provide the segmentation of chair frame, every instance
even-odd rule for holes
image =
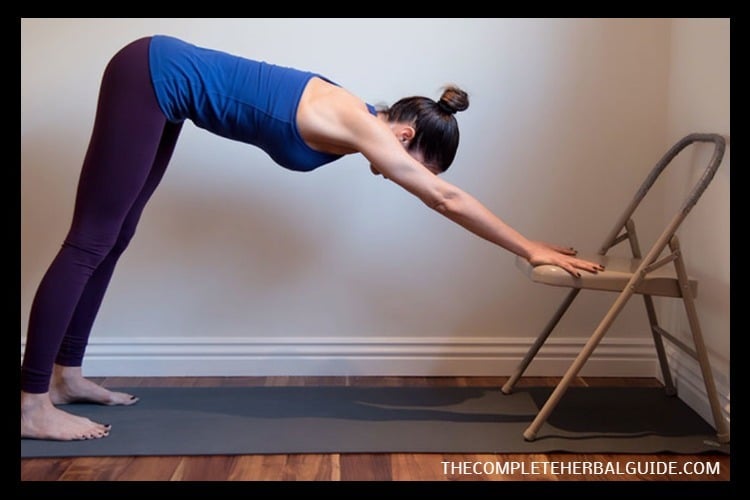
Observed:
[[[670,263],[674,265],[681,298],[684,304],[693,341],[694,349],[659,326],[651,293],[642,293],[647,314],[667,395],[676,396],[676,389],[672,380],[662,339],[666,339],[698,361],[710,405],[718,441],[727,444],[730,440],[729,428],[722,412],[695,305],[695,296],[690,285],[678,238],[675,233],[710,183],[723,158],[726,142],[722,135],[697,133],[686,136],[677,142],[660,160],[653,168],[600,247],[598,255],[604,256],[613,247],[626,240],[629,244],[633,259],[640,259],[640,263],[608,311],[523,435],[528,442],[536,439],[538,431],[548,418],[627,302],[638,290],[639,284],[654,270]],[[643,259],[632,215],[664,169],[683,150],[692,143],[714,143],[714,152],[706,169],[670,222]],[[572,288],[507,382],[502,387],[503,394],[509,394],[582,288],[575,287],[576,281],[572,280]],[[659,258],[668,246],[669,252],[665,257]]]

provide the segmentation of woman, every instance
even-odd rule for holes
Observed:
[[[554,264],[574,275],[602,270],[598,264],[574,258],[575,251],[528,240],[495,216],[476,199],[437,176],[452,164],[460,138],[454,114],[469,107],[466,92],[449,86],[437,102],[421,96],[401,99],[390,108],[379,111],[321,75],[263,63],[200,47],[166,36],[159,35],[136,40],[118,52],[108,64],[102,79],[93,132],[82,167],[71,228],[61,248],[39,285],[31,308],[25,353],[21,371],[21,438],[73,440],[107,437],[111,427],[63,411],[55,405],[74,402],[91,402],[112,405],[129,405],[138,401],[134,395],[110,391],[82,377],[81,365],[89,334],[116,263],[132,237],[145,204],[157,186],[170,159],[185,119],[213,133],[260,147],[280,165],[291,170],[310,171],[351,153],[363,153],[373,173],[391,180],[422,200],[425,204],[479,236],[535,264]]]

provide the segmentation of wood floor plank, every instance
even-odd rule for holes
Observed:
[[[347,453],[340,456],[340,476],[342,481],[390,481],[392,478],[392,463],[390,454],[369,454]]]
[[[340,480],[340,471],[339,454],[293,454],[287,456],[287,460],[283,471],[282,480],[287,481],[329,481]]]
[[[500,388],[508,379],[508,377],[488,376],[478,376],[476,377],[463,377],[464,381],[466,382],[466,386],[473,387],[491,387]]]
[[[192,387],[219,387],[224,385],[224,377],[210,376],[212,377],[195,377],[192,381]]]
[[[225,455],[214,455],[210,456],[197,456],[181,457],[172,475],[169,479],[172,481],[226,481],[234,468],[237,457]]]
[[[409,382],[405,381],[410,377],[371,376],[354,376],[350,378],[350,385],[357,387],[399,387],[407,384]]]
[[[307,386],[333,386],[342,387],[348,385],[348,377],[336,376],[312,376],[310,377],[306,377],[305,384]]]
[[[664,385],[656,379],[651,377],[630,377],[626,378],[620,377],[585,377],[582,379],[586,387],[661,387]]]
[[[229,473],[227,479],[234,481],[282,481],[285,473],[288,455],[282,454],[275,454],[273,455],[246,455],[237,457],[232,468]]]
[[[400,453],[391,455],[391,464],[392,480],[397,481],[443,481],[447,479],[442,468],[443,455],[439,454],[406,454]]]
[[[338,454],[277,454],[275,455],[252,455],[238,456],[228,476],[226,480],[239,481],[340,481],[340,467]]]
[[[267,377],[257,376],[227,376],[225,377],[219,377],[220,381],[219,386],[226,387],[260,387],[265,385]]]
[[[108,388],[131,387],[139,387],[143,383],[144,379],[143,377],[105,377],[102,381],[98,383],[104,387]]]
[[[61,458],[38,458],[22,460],[20,479],[23,481],[54,481],[58,480],[71,464],[75,460],[72,458],[65,457]]]
[[[466,377],[439,377],[434,376],[430,377],[425,377],[425,385],[429,387],[467,387],[468,385]]]
[[[232,481],[256,481],[269,480],[264,470],[265,455],[245,455],[237,457],[228,475],[227,480]]]
[[[139,387],[188,387],[192,386],[198,377],[144,377],[140,382]]]
[[[275,376],[271,377],[267,377],[264,385],[273,387],[274,386],[289,386],[291,377],[287,376]]]
[[[131,462],[126,465],[114,479],[120,481],[168,481],[173,477],[182,457],[170,456],[140,456],[134,458]]]
[[[60,476],[60,480],[67,481],[114,481],[122,472],[134,459],[133,457],[80,457],[73,460],[70,465]]]

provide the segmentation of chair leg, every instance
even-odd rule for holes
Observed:
[[[667,395],[674,396],[677,392],[674,385],[668,363],[661,334],[659,332],[660,329],[652,297],[649,295],[644,295],[643,297],[648,319],[650,324],[650,328],[654,343],[665,386],[665,391]],[[630,218],[626,223],[626,229],[633,257],[639,259],[642,257],[634,221]]]
[[[578,374],[615,319],[634,292],[634,287],[629,287],[623,290],[620,294],[565,374],[530,425],[523,433],[524,438],[529,441],[533,441],[541,427],[546,421],[551,413],[557,405],[573,380]]]
[[[701,331],[694,304],[691,296],[684,301],[700,367],[713,417],[718,441],[722,443],[726,443],[730,442],[730,432],[722,411],[716,388],[714,379],[707,353],[703,340]]]
[[[703,338],[693,296],[689,286],[687,274],[677,241],[673,240],[670,244],[672,251],[676,253],[675,266],[678,278],[683,292],[682,297],[693,339],[697,359],[699,363],[714,421],[714,426],[717,432],[717,438],[720,443],[730,443],[730,432],[722,412],[708,355]]]
[[[507,394],[511,393],[516,382],[518,381],[560,320],[580,291],[580,289],[574,288],[568,294],[544,329],[527,352],[525,356],[507,382],[501,388],[502,393]]]
[[[652,297],[649,295],[644,295],[643,297],[646,310],[650,325],[656,351],[664,382],[666,395],[675,396],[677,392],[672,379],[662,337],[659,331],[659,325]]]

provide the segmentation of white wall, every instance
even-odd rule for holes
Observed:
[[[705,340],[720,391],[725,398],[727,412],[729,405],[730,344],[730,165],[731,145],[727,146],[723,162],[710,185],[678,233],[688,269],[700,281],[696,304]],[[714,132],[730,137],[730,23],[728,19],[676,19],[672,23],[670,48],[669,99],[667,129],[670,143],[692,132]],[[708,165],[713,149],[712,145],[700,145],[684,152],[665,173],[666,195],[664,199],[664,216],[670,218]],[[702,382],[696,361],[680,352],[672,351],[677,379],[683,386],[681,393],[687,395],[693,392],[695,401],[704,401]],[[661,308],[667,329],[681,337],[690,338],[686,315],[679,301],[664,302]]]
[[[351,156],[306,175],[277,168],[260,150],[213,136],[187,123],[165,179],[146,210],[136,238],[121,260],[94,329],[89,357],[90,374],[160,374],[180,367],[181,373],[300,373],[508,374],[566,292],[529,283],[514,267],[514,256],[475,237],[430,210],[394,184],[372,176],[362,156]],[[159,31],[237,54],[321,72],[371,103],[390,103],[404,95],[423,94],[437,99],[441,85],[453,81],[471,93],[471,108],[458,116],[463,136],[455,164],[444,177],[475,195],[501,217],[529,237],[595,249],[678,128],[667,124],[668,91],[677,85],[669,79],[670,20],[666,19],[64,19],[23,19],[21,37],[21,204],[21,336],[25,335],[29,308],[36,286],[59,247],[70,223],[78,172],[91,130],[100,76],[111,54],[133,39]],[[637,303],[620,315],[588,369],[607,374],[653,374],[653,353],[641,305]],[[551,341],[547,363],[533,365],[530,374],[560,374],[615,296],[582,295]],[[708,288],[728,286],[728,264],[696,255]],[[660,200],[644,207],[643,239],[656,233],[663,208]],[[728,253],[728,229],[715,235]],[[708,305],[718,321],[724,303]],[[716,344],[713,351],[726,354],[725,344]],[[670,111],[670,124],[681,121]],[[721,181],[711,196],[721,195]]]

